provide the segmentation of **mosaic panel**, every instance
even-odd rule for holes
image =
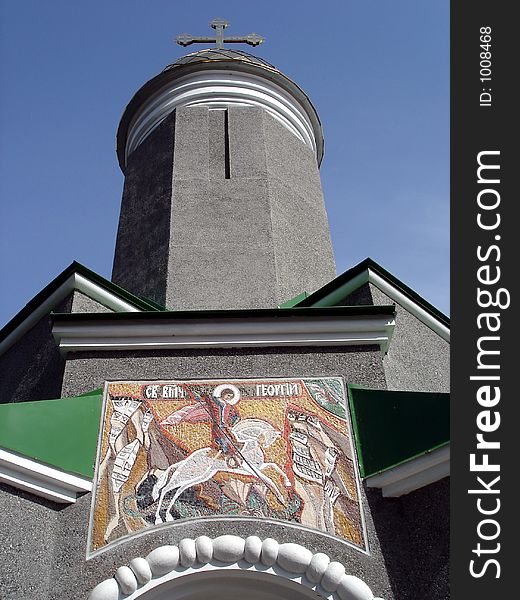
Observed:
[[[366,546],[357,472],[342,378],[322,378],[237,380],[108,382],[105,388],[89,533],[88,554],[98,553],[129,536],[171,521],[221,516],[288,521],[338,537],[364,550]]]

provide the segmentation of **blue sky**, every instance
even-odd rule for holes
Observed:
[[[0,0],[0,251],[0,270],[3,292],[0,302],[0,328],[74,259],[110,279],[123,179],[115,155],[115,135],[122,112],[137,89],[171,62],[196,47],[184,49],[173,42],[178,33],[209,35],[208,21],[219,15],[230,20],[229,36],[257,32],[267,39],[261,47],[235,46],[265,58],[301,86],[312,99],[324,126],[325,154],[321,174],[339,274],[369,255],[443,311],[449,314],[449,2],[445,0],[385,0],[225,2],[200,0],[191,4],[169,0],[46,1]]]

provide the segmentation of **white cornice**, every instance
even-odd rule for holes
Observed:
[[[103,580],[91,591],[88,600],[112,600],[168,597],[176,600],[189,597],[207,597],[208,585],[204,586],[203,594],[198,586],[202,579],[207,582],[215,571],[225,572],[230,576],[245,578],[251,587],[251,597],[258,598],[254,590],[266,582],[261,576],[266,573],[278,577],[279,581],[272,579],[269,598],[287,598],[287,579],[301,586],[301,598],[338,598],[342,600],[378,600],[364,581],[348,572],[343,564],[330,559],[326,554],[312,551],[297,543],[280,543],[272,538],[261,539],[255,535],[244,538],[234,535],[223,535],[213,539],[203,535],[194,539],[184,538],[176,545],[161,546],[151,551],[145,558],[138,557],[119,567],[112,578]],[[212,578],[213,590],[227,584],[221,579]],[[233,597],[232,580],[226,591]],[[202,573],[202,577],[182,579],[187,576]]]
[[[97,320],[55,323],[53,333],[61,351],[65,353],[79,351],[132,350],[244,347],[284,346],[325,346],[378,345],[383,352],[387,351],[395,323],[393,316],[376,315],[363,317],[334,316],[257,318],[229,319],[177,319],[173,318],[144,321]]]
[[[367,486],[373,488],[381,488],[383,497],[398,497],[435,482],[450,475],[450,444],[383,472],[365,479]]]
[[[446,341],[450,343],[450,329],[436,317],[427,311],[411,298],[403,293],[395,286],[372,269],[368,268],[360,273],[333,291],[316,302],[313,306],[318,307],[330,306],[339,302],[367,282],[373,284],[395,302],[399,304],[424,324],[435,332]]]
[[[74,503],[79,493],[92,491],[92,483],[89,479],[54,468],[37,461],[0,448],[0,481],[17,488],[59,503]]]
[[[116,312],[139,312],[139,309],[104,288],[98,284],[93,282],[84,276],[78,273],[74,273],[55,290],[40,304],[0,343],[0,355],[5,352],[36,324],[42,318],[49,313],[69,294],[75,290],[79,291],[95,301]]]

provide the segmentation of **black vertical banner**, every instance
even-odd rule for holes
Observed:
[[[515,322],[519,297],[517,280],[520,274],[520,220],[515,209],[519,206],[520,155],[517,142],[520,132],[517,102],[519,46],[518,20],[513,17],[514,3],[503,1],[451,0],[451,119],[452,335],[451,572],[452,598],[475,600],[514,596],[519,593],[515,582],[518,575],[516,540],[519,520],[515,484],[520,475],[518,466],[520,434],[518,376],[520,370],[518,341],[520,326]]]

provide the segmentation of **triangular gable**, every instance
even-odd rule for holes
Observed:
[[[447,316],[409,287],[372,259],[367,258],[296,304],[299,307],[321,307],[341,305],[344,298],[367,283],[372,283],[394,301],[403,307],[447,341],[450,339],[450,320]]]
[[[62,301],[67,295],[76,290],[115,312],[121,312],[160,311],[165,309],[154,302],[138,297],[87,268],[79,263],[74,261],[30,301],[26,305],[23,309],[0,330],[0,355],[4,352],[45,315],[50,313],[58,303]]]

